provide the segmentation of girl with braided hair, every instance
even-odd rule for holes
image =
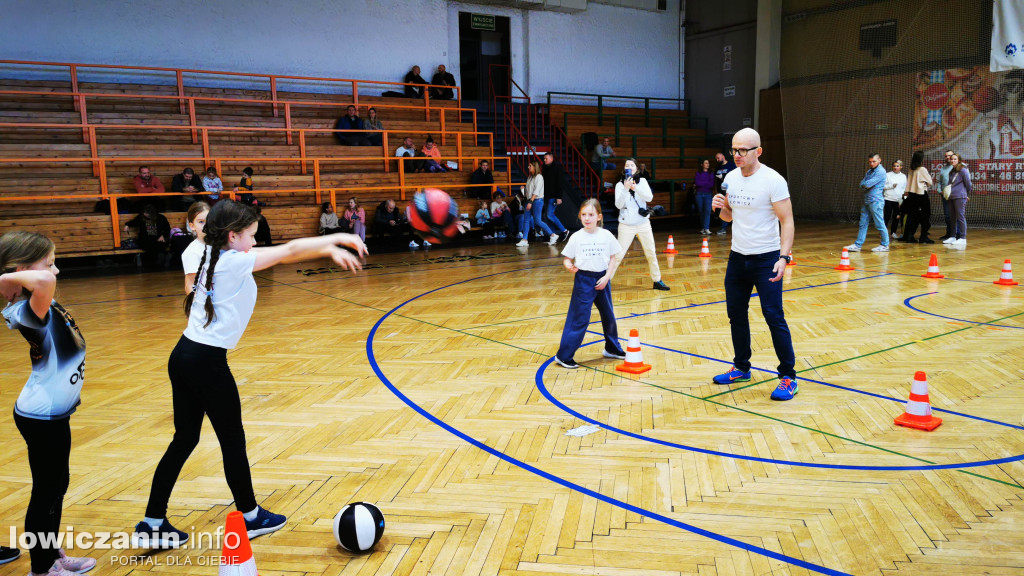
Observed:
[[[226,478],[237,508],[244,515],[249,539],[284,527],[287,518],[258,507],[254,494],[246,449],[239,394],[226,359],[226,352],[236,346],[252,315],[258,292],[252,273],[282,263],[293,263],[327,256],[343,269],[361,269],[360,257],[368,253],[358,235],[336,234],[298,239],[279,246],[254,248],[258,219],[252,208],[233,201],[221,200],[209,211],[204,230],[206,247],[200,261],[193,290],[186,298],[184,305],[189,324],[170,356],[168,368],[173,394],[175,435],[156,469],[145,518],[136,525],[132,540],[135,548],[176,548],[187,542],[189,536],[170,525],[166,518],[167,505],[178,475],[199,440],[204,416],[208,416],[220,442]],[[340,247],[352,248],[354,254]]]

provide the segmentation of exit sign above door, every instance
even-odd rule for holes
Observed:
[[[494,15],[472,14],[471,17],[471,28],[479,30],[492,31],[496,31],[496,18]]]

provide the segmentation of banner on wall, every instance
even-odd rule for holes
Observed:
[[[1019,0],[994,0],[990,63],[990,70],[994,72],[1024,68],[1024,3]]]
[[[914,150],[923,150],[928,159],[941,159],[945,150],[955,150],[971,170],[975,194],[1024,194],[1024,69],[1005,72],[991,72],[985,65],[972,68],[958,68],[919,73],[917,81],[917,90],[914,113]],[[942,162],[936,160],[931,167],[934,171]]]

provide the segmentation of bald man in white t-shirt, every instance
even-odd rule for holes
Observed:
[[[779,384],[770,397],[774,400],[790,400],[798,393],[795,371],[795,357],[790,332],[784,316],[781,279],[788,263],[794,235],[794,222],[788,186],[784,178],[775,171],[759,162],[762,151],[759,133],[746,127],[733,136],[731,153],[738,169],[727,173],[722,185],[723,192],[712,199],[712,208],[721,208],[721,220],[733,222],[732,245],[724,283],[734,351],[733,368],[712,378],[717,385],[751,381],[751,341],[748,311],[751,292],[756,288],[778,359]]]

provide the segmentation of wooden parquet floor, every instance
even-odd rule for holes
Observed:
[[[784,303],[796,350],[801,392],[791,402],[771,402],[776,359],[755,297],[752,306],[754,381],[729,387],[711,385],[711,376],[728,368],[732,352],[722,286],[729,241],[712,236],[710,263],[696,258],[699,236],[676,229],[677,257],[659,256],[670,292],[653,292],[641,251],[635,245],[612,285],[621,336],[638,328],[651,371],[638,377],[619,374],[595,345],[581,348],[576,372],[552,365],[572,284],[555,250],[543,245],[459,247],[374,256],[360,275],[330,271],[323,262],[279,267],[258,274],[260,294],[253,322],[229,361],[240,387],[253,477],[260,504],[290,517],[285,529],[252,542],[261,575],[575,575],[888,574],[1024,574],[1024,289],[993,286],[1005,257],[1024,265],[1024,232],[972,230],[968,249],[896,244],[889,254],[852,254],[855,272],[837,273],[838,249],[856,234],[852,224],[799,223],[795,253],[799,265],[786,271]],[[62,280],[59,298],[76,317],[89,344],[83,404],[73,418],[72,478],[62,519],[78,533],[130,531],[144,511],[154,468],[172,434],[167,358],[183,327],[179,273]],[[0,544],[12,525],[19,530],[31,489],[24,445],[12,422],[11,406],[29,370],[24,341],[9,332],[0,349]],[[169,518],[174,525],[198,533],[216,531],[232,506],[215,437],[208,425],[173,494]],[[86,550],[100,562],[95,574],[214,574],[219,550],[206,546],[143,557],[121,550]],[[353,500],[378,504],[387,519],[385,535],[372,553],[354,556],[335,545],[330,526],[337,509]],[[927,371],[932,404],[945,424],[930,433],[895,426],[916,370]],[[931,252],[937,252],[944,280],[922,279]],[[0,570],[0,576],[28,572],[27,555]],[[599,322],[586,343],[600,341]]]

